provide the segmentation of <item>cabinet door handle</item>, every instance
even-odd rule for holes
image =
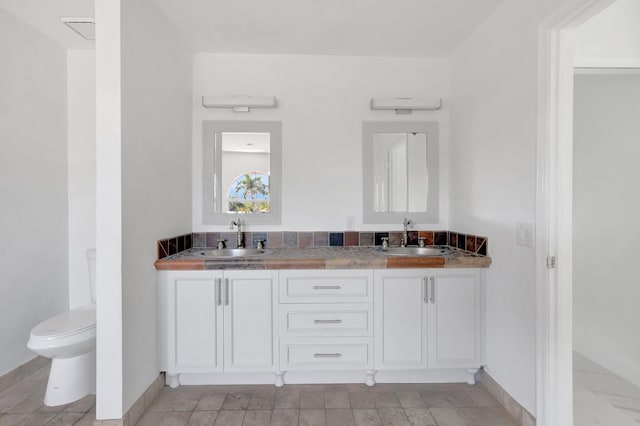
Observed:
[[[322,290],[333,289],[337,289],[335,290],[341,289],[341,286],[337,285],[314,285],[313,288],[315,290]]]
[[[230,300],[229,291],[229,279],[227,278],[225,278],[225,305],[229,305],[229,298]]]
[[[215,293],[216,305],[219,306],[221,305],[221,278],[216,278],[215,281]]]
[[[435,303],[435,281],[434,276],[431,276],[430,278],[431,290],[430,302],[433,303]]]
[[[338,353],[316,353],[312,356],[315,358],[338,358],[342,357],[342,354]]]
[[[428,276],[427,278],[426,276],[422,278],[423,284],[422,288],[423,298],[424,303],[428,303],[428,286],[427,282],[428,280]]]
[[[315,321],[314,319],[314,324],[341,324],[342,322],[342,320],[338,319],[316,319]]]

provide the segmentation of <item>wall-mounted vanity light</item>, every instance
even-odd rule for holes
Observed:
[[[395,110],[397,114],[411,114],[413,110],[422,110],[435,111],[441,109],[442,105],[442,100],[439,98],[371,98],[370,107],[373,110]]]
[[[275,108],[277,105],[276,98],[272,96],[263,97],[247,96],[241,95],[243,96],[202,96],[202,105],[207,108],[232,108],[234,112],[249,112],[251,108]]]

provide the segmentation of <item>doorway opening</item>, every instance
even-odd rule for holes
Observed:
[[[576,251],[574,245],[574,121],[574,67],[578,61],[575,55],[576,30],[586,22],[612,5],[614,0],[593,0],[579,5],[571,5],[546,22],[540,30],[539,117],[537,222],[537,320],[538,339],[537,352],[537,416],[539,425],[574,425],[573,406],[573,346],[574,330],[573,313],[574,255]],[[620,66],[625,61],[617,61]]]

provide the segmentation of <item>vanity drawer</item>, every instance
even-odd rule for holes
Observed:
[[[306,271],[282,271],[280,275],[280,294],[279,299],[281,303],[347,303],[372,302],[372,295],[373,283],[372,271],[350,270],[340,271],[308,270]]]
[[[361,338],[317,338],[307,339],[303,338],[293,339],[281,339],[280,354],[281,370],[332,370],[355,369],[369,369],[373,367],[372,346],[372,338]]]
[[[322,304],[282,304],[279,312],[281,335],[285,337],[324,336],[372,336],[373,312],[372,304],[342,304],[338,306]]]

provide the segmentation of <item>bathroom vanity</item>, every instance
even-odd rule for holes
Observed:
[[[222,260],[204,259],[192,256],[177,256],[156,262],[159,278],[160,346],[161,369],[166,372],[167,384],[173,388],[181,384],[218,384],[271,383],[281,387],[286,383],[365,383],[370,386],[378,382],[474,382],[474,375],[483,363],[484,290],[485,270],[491,259],[458,251],[445,258],[432,257],[390,256],[374,248],[329,248],[322,249],[274,249],[271,254],[260,257]]]

